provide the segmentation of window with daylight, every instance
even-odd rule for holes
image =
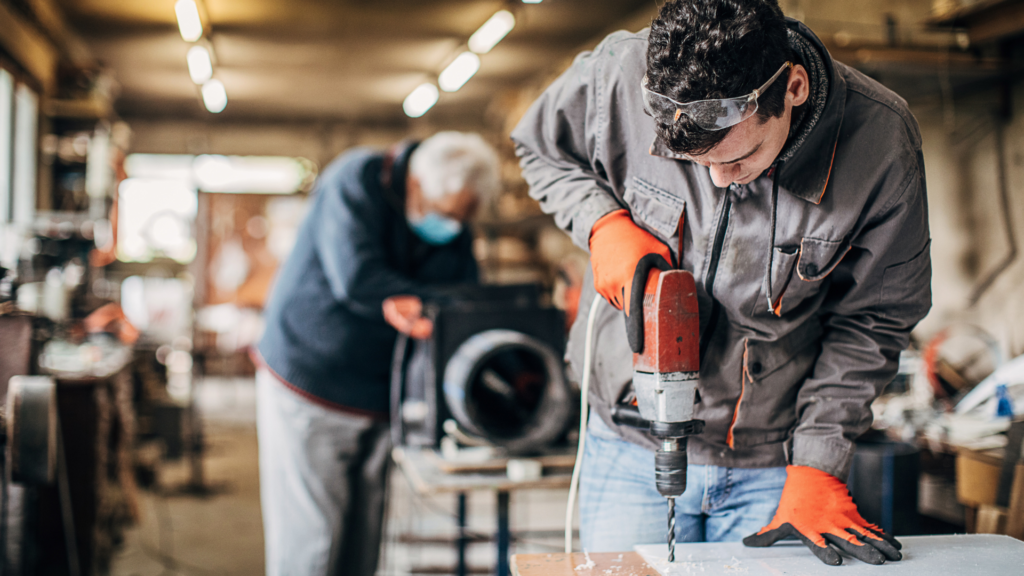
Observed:
[[[193,225],[198,209],[197,191],[188,181],[168,179],[144,178],[128,178],[121,183],[118,192],[118,230],[117,253],[118,259],[124,261],[147,262],[158,256],[165,256],[182,263],[192,262],[196,253],[196,243],[193,232]]]
[[[317,171],[314,163],[303,158],[252,156],[133,154],[126,157],[125,168],[128,177],[119,187],[117,255],[121,261],[147,262],[158,256],[165,256],[182,263],[192,262],[196,254],[195,221],[199,206],[198,193],[288,195],[308,190],[314,181]]]

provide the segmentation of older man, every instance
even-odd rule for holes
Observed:
[[[430,294],[432,285],[477,282],[477,267],[471,252],[472,236],[466,224],[481,200],[495,193],[499,185],[496,154],[478,135],[443,131],[421,142],[399,145],[386,154],[360,148],[338,157],[320,176],[308,215],[290,257],[281,269],[265,313],[267,328],[258,348],[257,397],[262,512],[264,520],[267,574],[323,575],[332,574],[373,575],[378,560],[389,444],[387,424],[390,358],[398,329],[419,338],[430,336],[431,324],[419,315],[421,297]]]
[[[620,310],[629,311],[630,289],[640,261],[659,259],[694,272],[701,315],[699,403],[694,414],[707,423],[703,434],[689,439],[688,483],[675,520],[680,541],[744,540],[750,546],[766,546],[788,535],[799,537],[824,563],[840,564],[839,550],[871,563],[900,559],[897,543],[859,516],[845,486],[857,436],[871,425],[870,403],[895,374],[899,352],[907,345],[910,331],[930,308],[930,264],[927,207],[919,128],[904,101],[885,87],[831,58],[819,39],[801,23],[785,19],[775,0],[675,0],[666,3],[648,31],[611,34],[592,52],[581,55],[533,106],[512,134],[531,193],[580,246],[590,250],[592,267],[580,306],[585,309],[598,294],[607,301],[598,317],[591,421],[581,483],[581,537],[588,550],[630,549],[636,543],[661,541],[667,504],[654,487],[652,437],[615,424],[610,415],[614,404],[631,401],[631,357]],[[581,370],[583,324],[577,320],[569,347],[574,368]]]

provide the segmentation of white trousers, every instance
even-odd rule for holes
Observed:
[[[267,576],[331,576],[336,575],[373,576],[379,557],[390,444],[387,424],[367,417],[333,410],[309,400],[287,387],[266,369],[259,369],[256,377],[261,505],[264,525],[266,572]]]

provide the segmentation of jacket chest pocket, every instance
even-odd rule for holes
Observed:
[[[773,300],[771,313],[780,316],[784,316],[808,302],[820,301],[824,281],[840,262],[850,248],[844,242],[804,237],[798,245],[775,246],[770,280]],[[753,315],[769,313],[768,301],[762,284],[761,294],[752,311]]]
[[[685,201],[678,197],[637,177],[633,177],[625,190],[624,199],[629,208],[634,220],[665,241],[671,239],[676,233],[685,205]]]

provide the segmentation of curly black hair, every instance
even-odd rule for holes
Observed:
[[[672,0],[664,5],[650,27],[647,66],[648,89],[681,102],[719,98],[730,98],[748,94],[768,80],[785,61],[792,60],[784,17],[777,0]],[[687,116],[683,115],[671,125],[657,122],[657,133],[673,152],[703,155],[723,140],[731,130],[708,131],[700,128]],[[786,77],[785,72],[758,100],[757,114],[763,121],[784,113]]]

